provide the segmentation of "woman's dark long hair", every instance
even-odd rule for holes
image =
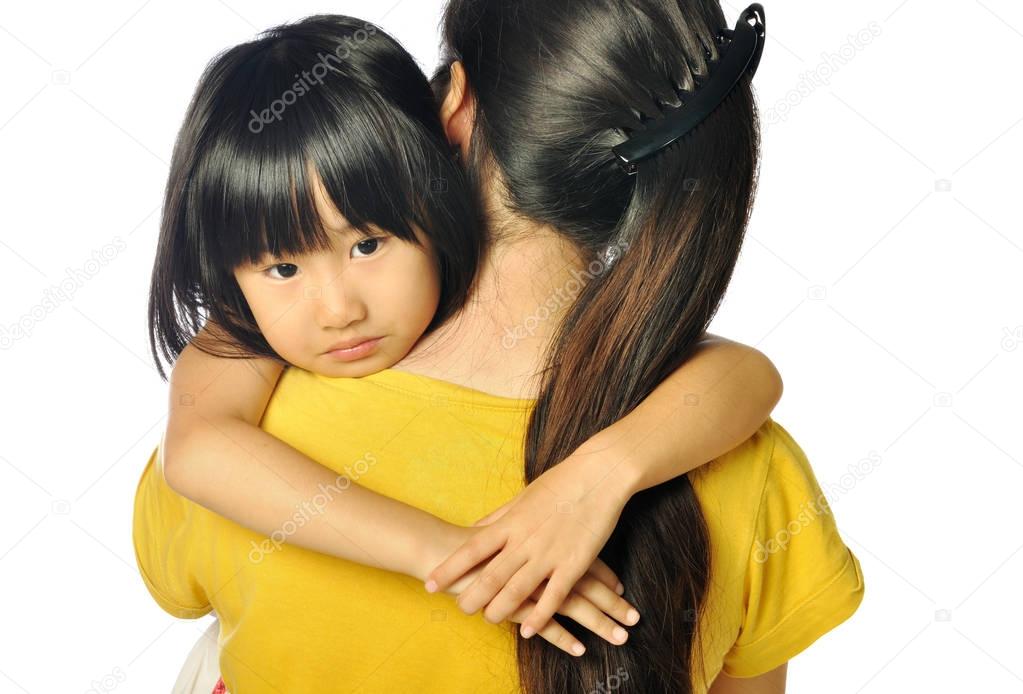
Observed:
[[[708,57],[718,57],[717,33],[727,26],[718,0],[450,0],[444,17],[445,61],[433,80],[436,92],[446,91],[451,61],[462,61],[477,105],[468,171],[477,183],[490,175],[503,184],[511,212],[555,229],[574,242],[597,266],[560,327],[544,369],[540,393],[525,440],[526,478],[530,482],[573,452],[585,440],[629,413],[690,356],[720,304],[737,262],[755,193],[759,156],[759,124],[749,77],[743,77],[731,96],[692,133],[627,176],[617,164],[611,149],[665,105],[679,104],[678,89],[693,90],[693,75],[706,75]],[[710,548],[703,514],[687,476],[634,495],[600,556],[628,586],[627,596],[643,615],[624,646],[611,645],[568,619],[557,617],[586,645],[585,656],[572,657],[534,638],[517,640],[520,679],[527,694],[561,694],[611,690],[640,694],[688,694],[703,675],[697,628],[709,580]],[[608,268],[605,252],[616,244],[625,252]]]
[[[244,262],[257,262],[266,253],[291,255],[332,247],[315,205],[314,186],[320,180],[331,202],[353,227],[367,235],[389,234],[420,246],[413,227],[418,227],[430,241],[441,279],[440,304],[427,333],[441,325],[467,301],[486,245],[479,210],[463,168],[454,160],[436,109],[430,84],[412,56],[381,29],[359,19],[338,15],[321,15],[266,30],[255,40],[224,51],[209,64],[201,78],[176,141],[165,196],[160,233],[149,298],[149,331],[152,354],[162,377],[161,357],[173,363],[187,343],[224,357],[263,356],[281,360],[262,335],[232,273]],[[227,343],[193,340],[208,319],[227,331]]]

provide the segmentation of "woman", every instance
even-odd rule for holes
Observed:
[[[498,503],[518,486],[516,444],[525,437],[526,480],[534,480],[594,432],[623,417],[692,352],[718,306],[736,261],[753,196],[758,138],[749,79],[741,80],[731,97],[686,139],[641,165],[635,177],[621,171],[611,150],[677,97],[675,87],[692,88],[694,74],[705,75],[724,19],[716,2],[627,1],[516,2],[453,0],[444,17],[450,65],[435,80],[450,141],[460,149],[486,206],[494,240],[475,298],[457,318],[418,345],[399,367],[365,379],[334,381],[293,371],[286,374],[267,409],[263,427],[335,469],[386,441],[397,449],[428,446],[417,486],[394,477],[384,455],[359,481],[439,515],[466,495]],[[587,654],[575,659],[502,627],[460,615],[443,596],[422,594],[413,581],[286,548],[246,564],[247,536],[197,509],[175,504],[154,479],[139,488],[155,553],[169,560],[150,580],[180,615],[199,616],[215,605],[220,616],[225,679],[234,691],[416,691],[649,692],[729,691],[740,677],[746,692],[782,691],[786,661],[854,612],[864,592],[858,562],[842,543],[803,453],[784,429],[770,420],[749,442],[694,474],[633,495],[601,557],[619,575],[644,617],[625,646],[611,646],[580,632]],[[614,244],[626,249],[609,270],[586,284],[576,301],[537,324],[528,339],[504,342],[506,327],[520,325],[550,296]],[[191,537],[213,538],[234,563],[211,563],[198,556]],[[334,422],[355,416],[372,424],[340,441],[325,433]],[[247,624],[277,619],[275,633],[253,631]],[[457,507],[450,520],[471,523],[473,509]],[[374,403],[363,412],[344,409],[354,401]],[[488,458],[495,461],[483,471],[471,462]],[[429,465],[449,457],[462,465]]]

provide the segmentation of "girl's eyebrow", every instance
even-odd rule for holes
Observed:
[[[276,255],[268,252],[261,255],[248,265],[252,267],[259,267],[272,264],[280,260],[282,256]]]
[[[325,231],[342,234],[348,234],[356,230],[347,220],[340,224],[336,224],[331,220],[326,219],[321,216],[320,220],[320,224]]]
[[[325,220],[321,220],[324,230],[332,234],[336,234],[343,237],[348,237],[356,235],[371,235],[373,232],[363,232],[346,221],[342,224],[338,225],[330,224]],[[283,258],[290,258],[296,255],[284,252],[276,254],[266,250],[252,265],[264,265],[271,264]]]
[[[336,233],[344,237],[359,236],[372,236],[377,232],[372,229],[364,231],[355,227],[349,223],[345,223],[342,227],[328,227],[328,231]]]

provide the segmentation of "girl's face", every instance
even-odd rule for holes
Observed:
[[[266,257],[255,265],[243,265],[233,272],[265,339],[282,358],[300,368],[329,377],[362,377],[390,367],[406,356],[433,320],[440,300],[440,276],[429,242],[417,228],[417,237],[426,244],[425,249],[383,233],[366,238],[351,228],[322,192],[318,190],[316,204],[324,224],[334,239],[333,249],[285,258]],[[340,349],[374,340],[353,351]]]

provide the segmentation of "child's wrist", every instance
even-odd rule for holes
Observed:
[[[465,539],[466,529],[438,518],[434,518],[425,525],[422,540],[419,544],[413,576],[425,583],[428,575],[460,546]]]
[[[642,477],[636,465],[636,457],[623,447],[624,437],[605,429],[583,443],[566,462],[571,462],[589,481],[588,486],[594,489],[599,495],[607,497],[611,502],[624,506],[632,496],[641,490]]]

